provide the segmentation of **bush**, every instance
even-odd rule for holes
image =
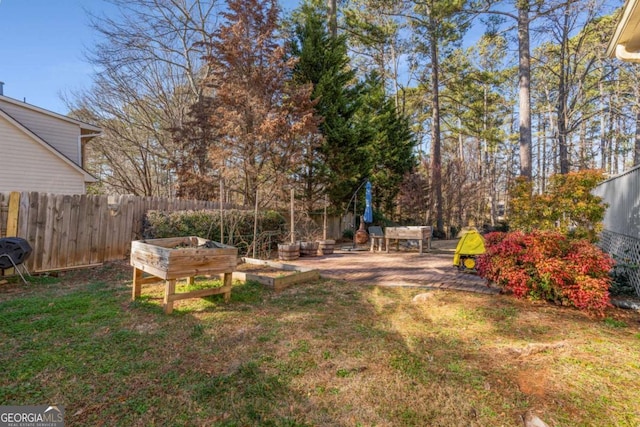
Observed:
[[[193,211],[189,210],[169,212],[159,211],[147,211],[143,231],[144,238],[160,238],[186,236],[196,236],[217,241],[222,241],[220,234],[220,211],[206,210]],[[234,210],[224,210],[224,243],[239,247],[241,254],[253,245],[254,211]],[[284,217],[276,211],[259,211],[257,235],[261,246],[268,243],[275,232],[274,243],[283,239],[286,234],[286,222]]]
[[[518,231],[510,233],[491,233],[485,236],[485,244],[486,252],[477,259],[478,274],[518,297],[547,300],[561,305],[568,305],[591,312],[601,314],[610,303],[609,289],[611,285],[611,278],[609,274],[614,265],[613,259],[587,240],[571,240],[560,233],[551,231],[537,231],[526,233]]]
[[[601,198],[592,194],[592,190],[604,179],[604,174],[600,171],[585,170],[566,174],[552,175],[545,194],[533,194],[533,187],[531,182],[519,177],[515,184],[510,190],[511,201],[509,217],[511,229],[529,231],[536,229],[545,230],[559,230],[565,235],[577,239],[587,239],[593,242],[597,241],[598,234],[601,230],[606,207]]]
[[[345,229],[344,231],[343,229],[342,235],[343,239],[352,240],[353,240],[354,236],[354,232],[353,229]]]
[[[612,284],[610,290],[610,295],[615,296],[636,297],[637,295],[636,290],[631,280],[631,274],[637,274],[639,265],[631,260],[628,255],[629,250],[625,250],[623,256],[612,254],[613,257],[616,264],[610,274],[612,278]]]

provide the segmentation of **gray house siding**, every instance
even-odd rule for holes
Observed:
[[[601,198],[608,205],[603,223],[603,230],[599,244],[604,250],[612,255],[618,262],[633,265],[640,266],[640,165],[603,182],[594,189],[593,193]],[[640,268],[632,268],[627,271],[630,280],[640,296]]]

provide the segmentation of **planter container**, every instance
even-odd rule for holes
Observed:
[[[322,241],[318,241],[318,249],[317,253],[321,256],[326,255],[330,255],[334,253],[335,244],[335,240],[320,240]]]
[[[296,243],[297,244],[278,244],[278,256],[280,260],[294,260],[300,258],[300,244]]]
[[[306,242],[302,241],[304,242],[300,242],[300,256],[306,257],[317,256],[318,252],[319,242],[315,241],[311,242]]]

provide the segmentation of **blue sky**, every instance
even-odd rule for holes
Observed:
[[[4,95],[26,101],[37,106],[65,114],[67,110],[60,98],[60,93],[85,87],[90,84],[91,66],[82,59],[85,46],[90,46],[94,38],[88,26],[88,18],[83,8],[100,10],[105,8],[106,4],[98,0],[0,0],[0,71],[0,81],[4,82]]]
[[[94,43],[96,36],[88,26],[89,19],[84,10],[89,10],[97,14],[113,12],[113,7],[103,0],[0,0],[0,81],[4,82],[4,95],[21,100],[25,99],[28,103],[63,114],[69,112],[61,99],[60,94],[89,87],[91,82],[92,67],[84,60],[84,52]],[[288,8],[298,0],[289,0],[284,2]]]

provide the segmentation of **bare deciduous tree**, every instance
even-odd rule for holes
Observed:
[[[172,195],[176,166],[190,160],[190,155],[174,143],[170,130],[181,126],[192,104],[200,99],[203,93],[200,81],[210,73],[207,64],[202,58],[209,54],[211,34],[217,26],[218,2],[201,0],[109,0],[119,11],[118,17],[92,16],[92,25],[102,39],[88,53],[88,60],[96,68],[93,87],[76,95],[68,104],[72,111],[82,111],[98,121],[105,134],[89,146],[89,153],[103,158],[105,165],[90,171],[100,176],[109,191],[150,196]]]

